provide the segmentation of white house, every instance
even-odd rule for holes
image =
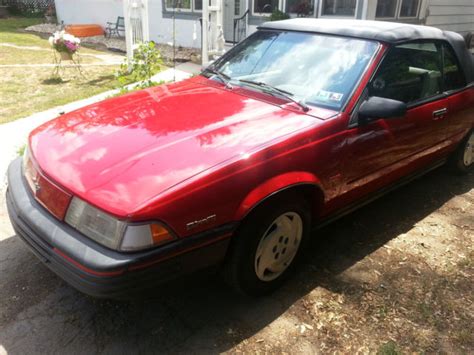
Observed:
[[[217,0],[223,2],[223,33],[226,41],[232,42],[234,37],[234,20],[243,16],[242,20],[238,22],[241,29],[241,37],[252,33],[259,24],[267,20],[272,11],[278,9],[292,16],[369,19],[431,25],[443,29],[456,31],[463,34],[474,31],[474,0]],[[175,32],[176,45],[199,48],[201,44],[201,34],[202,0],[135,0],[140,1],[148,1],[148,18],[150,39],[160,43],[170,43]],[[55,0],[58,19],[66,24],[78,24],[91,23],[105,25],[106,22],[114,22],[118,16],[123,16],[123,9],[122,0]]]

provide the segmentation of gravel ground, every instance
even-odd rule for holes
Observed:
[[[454,176],[443,169],[439,169],[317,232],[306,259],[292,279],[281,289],[269,297],[256,300],[241,297],[232,292],[215,276],[207,273],[180,280],[157,290],[157,295],[147,301],[121,302],[96,300],[79,293],[60,280],[37,260],[11,230],[5,211],[4,201],[0,201],[0,353],[143,353],[148,352],[179,353],[239,353],[379,353],[383,354],[410,353],[474,353],[474,174],[462,177]]]

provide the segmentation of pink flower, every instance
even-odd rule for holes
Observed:
[[[64,43],[67,49],[68,49],[72,52],[75,52],[77,49],[77,45],[75,43],[68,41],[64,41]]]
[[[49,38],[49,42],[53,48],[60,52],[62,51],[66,51],[71,53],[75,53],[79,48],[80,44],[80,40],[74,36],[66,33],[63,31],[57,31]]]

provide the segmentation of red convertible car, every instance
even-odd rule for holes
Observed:
[[[427,171],[448,162],[458,172],[467,172],[474,163],[474,61],[461,35],[433,28],[386,22],[302,19],[267,23],[195,77],[179,83],[158,86],[94,104],[53,120],[32,131],[23,159],[18,159],[9,166],[7,200],[10,217],[17,234],[49,268],[80,291],[91,295],[116,298],[143,293],[158,283],[194,270],[220,265],[227,280],[237,289],[249,295],[262,295],[276,288],[290,274],[313,229],[336,218]]]

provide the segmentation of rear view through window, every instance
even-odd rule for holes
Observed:
[[[371,96],[378,96],[401,101],[407,103],[411,103],[434,96],[442,92],[441,58],[438,53],[435,43],[431,42],[424,43],[414,43],[402,45],[392,48],[383,62],[371,85]]]
[[[409,104],[433,97],[443,92],[460,89],[467,84],[463,73],[459,66],[451,48],[447,43],[433,42],[427,41],[400,45],[391,49],[381,65],[370,86],[370,96],[377,96],[401,101]]]
[[[444,79],[445,91],[460,89],[466,85],[466,80],[462,71],[454,54],[452,49],[446,44],[443,44],[443,60],[444,68],[443,66],[444,74]]]

